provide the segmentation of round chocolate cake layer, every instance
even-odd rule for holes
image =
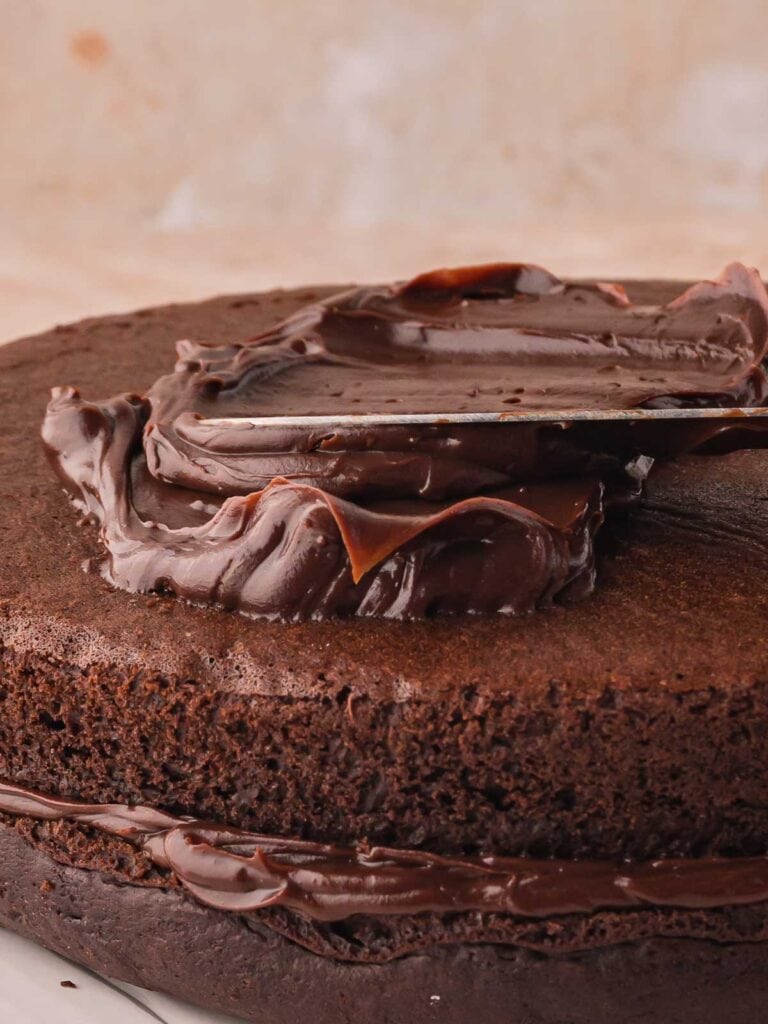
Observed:
[[[484,618],[412,622],[338,621],[294,625],[260,622],[162,597],[112,591],[92,568],[101,554],[94,526],[77,521],[44,457],[38,433],[50,387],[73,382],[90,398],[145,388],[169,367],[179,337],[225,342],[251,336],[318,295],[306,291],[224,299],[84,322],[0,349],[0,698],[0,776],[16,783],[92,801],[135,801],[263,832],[346,843],[362,840],[433,851],[571,857],[636,857],[762,853],[768,844],[768,814],[763,796],[768,760],[764,739],[768,690],[766,501],[764,452],[686,459],[656,471],[642,508],[602,542],[597,593],[580,605],[516,619]],[[661,303],[679,293],[681,285],[627,285],[631,299]]]
[[[259,1024],[290,1024],[305,1019],[321,1024],[409,1024],[420,1020],[451,1024],[475,1021],[484,1024],[601,1024],[684,1021],[688,1024],[752,1024],[763,1019],[768,990],[768,943],[753,940],[767,928],[762,907],[733,911],[729,925],[744,941],[722,944],[722,921],[702,922],[697,939],[678,937],[679,927],[651,922],[645,937],[594,950],[548,956],[533,948],[476,943],[469,928],[464,941],[440,945],[389,962],[355,963],[318,955],[252,917],[240,917],[202,906],[178,890],[166,889],[123,851],[113,852],[82,835],[54,834],[30,843],[28,828],[0,824],[0,924],[88,967],[127,982],[165,991],[214,1010],[229,1012]],[[595,931],[608,930],[618,922],[601,919]]]

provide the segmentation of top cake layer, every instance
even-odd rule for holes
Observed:
[[[766,505],[764,452],[692,459],[660,468],[642,505],[625,525],[617,526],[598,562],[602,585],[588,602],[519,619],[312,622],[286,626],[113,589],[87,567],[98,547],[94,528],[77,524],[46,461],[37,434],[51,386],[72,380],[89,396],[145,388],[164,373],[178,337],[195,336],[226,344],[261,332],[318,295],[279,292],[90,321],[0,349],[0,526],[0,626],[3,715],[0,724],[0,775],[9,780],[94,801],[131,800],[280,835],[352,842],[362,837],[403,847],[569,856],[614,856],[756,851],[768,844],[768,814],[761,809],[768,764],[764,734],[768,696]],[[682,291],[679,285],[628,283],[627,292],[635,303],[664,303]]]

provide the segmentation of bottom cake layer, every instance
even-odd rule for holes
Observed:
[[[654,938],[581,953],[549,956],[516,947],[451,944],[382,964],[350,964],[318,956],[259,924],[258,916],[245,917],[202,906],[182,891],[118,883],[100,872],[62,865],[26,840],[12,825],[0,825],[0,924],[100,973],[166,993],[261,1024],[292,1024],[305,1019],[315,1024],[365,1021],[369,1024],[417,1024],[420,1020],[452,1024],[682,1024],[760,1024],[768,1019],[768,942],[718,943],[700,939]]]

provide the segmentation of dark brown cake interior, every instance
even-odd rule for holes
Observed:
[[[86,322],[0,349],[0,698],[0,775],[37,788],[97,801],[132,800],[264,831],[346,842],[363,839],[436,850],[609,857],[762,852],[768,839],[765,799],[768,654],[765,632],[768,510],[765,453],[693,458],[660,469],[641,510],[614,534],[600,561],[600,591],[583,605],[522,618],[397,623],[362,621],[273,625],[161,598],[111,591],[91,568],[100,553],[94,528],[77,522],[44,458],[38,432],[50,385],[74,383],[90,398],[143,388],[169,367],[175,340],[187,336],[221,341],[245,338],[313,298],[307,291],[225,299]],[[628,285],[635,301],[667,301],[680,285]]]

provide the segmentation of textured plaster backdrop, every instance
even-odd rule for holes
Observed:
[[[561,272],[686,275],[712,274],[731,256],[768,266],[768,4],[761,0],[240,0],[0,0],[0,339],[77,316],[167,300],[292,283],[402,276],[431,265],[498,258],[536,259]]]

